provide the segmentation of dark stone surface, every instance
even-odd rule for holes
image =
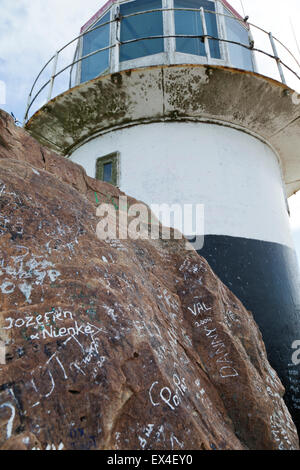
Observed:
[[[296,340],[300,340],[300,290],[299,269],[295,251],[289,247],[274,243],[235,237],[209,235],[205,237],[204,248],[198,252],[206,258],[212,268],[221,279],[252,313],[262,333],[270,363],[275,368],[286,389],[285,399],[298,429],[300,429],[300,387],[300,367],[292,363],[292,343]]]

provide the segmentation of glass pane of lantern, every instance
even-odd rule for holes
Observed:
[[[175,11],[175,35],[203,35],[203,31],[200,13],[200,11]],[[201,39],[195,38],[176,38],[176,51],[184,53],[205,56],[205,47]],[[214,2],[206,0],[174,0],[174,8],[187,8],[200,9],[201,6],[206,10],[214,12],[215,10],[215,6]],[[206,25],[208,34],[216,38],[219,37],[218,32],[216,16],[214,13],[205,12]],[[221,59],[219,41],[213,40],[209,40],[210,53],[212,58]]]
[[[253,71],[252,56],[252,52],[244,47],[234,44],[228,43],[228,47],[230,56],[230,61],[233,66],[241,69]],[[249,46],[249,41],[248,30],[237,19],[226,16],[225,19],[226,29],[227,35],[227,39],[233,41]],[[226,10],[225,13],[231,16],[230,12]]]
[[[98,76],[107,69],[109,68],[109,48],[83,60],[81,67],[81,83],[92,79]],[[106,25],[86,34],[83,38],[83,46],[82,57],[97,50],[109,46],[110,38],[110,24]],[[110,21],[110,13],[108,13],[98,21],[93,27],[94,28],[99,25]]]
[[[161,11],[156,12],[147,13],[126,18],[123,18],[121,22],[121,42],[129,41],[135,39],[157,36],[163,36],[163,16]],[[164,41],[162,37],[157,39],[153,39],[137,41],[130,44],[121,45],[120,50],[120,62],[134,59],[159,53],[164,51]],[[120,5],[120,11],[122,16],[133,14],[133,13],[162,8],[162,0],[139,0]]]

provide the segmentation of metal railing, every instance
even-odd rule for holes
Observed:
[[[252,54],[253,66],[254,71],[260,74],[277,79],[295,89],[300,89],[300,63],[292,52],[280,41],[269,32],[247,21],[227,14],[201,9],[187,8],[169,8],[155,9],[133,13],[122,17],[118,12],[112,20],[103,23],[85,31],[73,39],[56,52],[43,67],[35,79],[29,94],[24,120],[24,126],[33,113],[29,114],[35,103],[37,110],[54,97],[80,83],[77,72],[77,79],[72,84],[72,76],[75,66],[80,64],[85,60],[104,51],[111,51],[115,49],[118,55],[121,46],[141,41],[160,39],[168,40],[182,38],[189,39],[199,39],[204,43],[206,58],[208,64],[212,61],[210,51],[210,41],[216,41],[220,44],[229,45],[235,45],[249,50]],[[121,42],[120,35],[122,21],[128,18],[139,15],[146,15],[150,13],[159,12],[172,14],[177,11],[199,12],[203,31],[203,35],[167,34],[138,38]],[[218,17],[227,18],[242,23],[248,30],[249,43],[245,44],[230,40],[220,35],[220,29],[218,25],[218,37],[209,35],[207,27],[206,14],[213,14]],[[108,25],[115,32],[115,36],[109,45],[80,57],[80,45],[84,36]],[[68,70],[68,76],[64,83],[59,83],[56,92],[54,87],[62,76]],[[44,83],[36,87],[50,65],[52,70],[47,72]],[[122,62],[117,58],[118,69],[111,70],[111,64],[109,71],[114,72],[120,71]],[[229,60],[222,57],[223,65],[234,66]],[[266,67],[266,58],[269,58],[276,67],[271,70],[270,62]],[[46,99],[41,100],[41,93],[47,89]],[[258,38],[252,33],[262,34],[263,38]],[[63,63],[61,68],[57,67],[61,58]],[[62,58],[63,52],[67,52],[67,58]],[[263,47],[256,47],[258,43],[263,43]],[[281,48],[281,54],[277,51]],[[110,52],[110,63],[112,56]],[[289,73],[289,79],[286,78]]]

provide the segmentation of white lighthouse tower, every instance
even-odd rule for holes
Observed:
[[[59,59],[66,47],[53,56],[47,65],[52,68],[51,75],[36,95],[32,89],[26,116],[26,128],[39,140],[84,167],[89,175],[119,186],[122,191],[148,204],[203,204],[205,209],[205,234],[203,247],[199,250],[222,280],[252,312],[262,332],[271,364],[278,372],[286,388],[286,402],[300,430],[300,390],[298,369],[292,359],[294,342],[300,339],[300,288],[297,263],[290,232],[287,198],[300,189],[300,104],[294,89],[300,81],[299,64],[290,54],[293,66],[287,64],[288,51],[271,34],[258,27],[263,43],[255,41],[255,29],[224,0],[110,0],[82,29],[80,36],[69,44],[76,44],[76,53],[69,65],[59,68]],[[70,81],[64,92],[50,100],[56,85],[61,86],[61,78],[66,71],[70,72]],[[33,105],[38,103],[41,92],[49,89],[48,102],[28,120]]]

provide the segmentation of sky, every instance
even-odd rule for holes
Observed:
[[[42,67],[55,52],[65,44],[79,34],[81,26],[106,2],[102,0],[0,0],[0,100],[1,98],[1,85],[6,84],[6,104],[0,103],[0,107],[9,112],[13,112],[17,119],[22,123],[29,91],[36,76]],[[249,16],[249,21],[261,27],[267,31],[272,31],[273,35],[282,41],[295,55],[300,63],[300,56],[292,30],[291,19],[294,25],[295,32],[299,32],[300,8],[300,0],[228,0],[233,7],[244,17],[244,13]],[[289,198],[292,231],[300,263],[300,193]],[[259,64],[272,74],[278,72],[265,57]],[[257,46],[264,43],[261,35],[257,32],[256,41]],[[293,78],[294,89],[298,85]],[[279,56],[284,51],[280,47]],[[288,74],[289,81],[293,77]],[[300,32],[298,39],[300,44]],[[37,105],[43,105],[42,101]]]

